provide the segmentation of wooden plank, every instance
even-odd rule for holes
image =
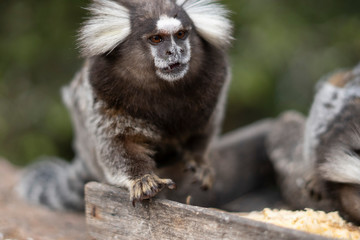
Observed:
[[[263,240],[267,239],[288,240],[297,240],[304,239],[323,240],[330,239],[324,237],[284,228],[248,219],[232,214],[212,209],[186,205],[168,200],[156,199],[139,203],[134,207],[131,205],[127,191],[122,189],[93,182],[86,185],[86,216],[89,232],[92,237],[99,240],[130,239],[201,239],[252,239]]]
[[[55,212],[43,207],[39,206],[30,205],[19,198],[14,190],[21,174],[21,170],[13,166],[7,161],[0,158],[0,174],[1,178],[0,185],[0,240],[8,240],[12,239],[21,240],[28,240],[32,239],[37,240],[88,240],[89,238],[87,231],[84,214],[67,212]]]

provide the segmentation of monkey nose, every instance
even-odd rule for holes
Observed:
[[[173,55],[179,55],[185,52],[183,48],[178,48],[180,49],[171,49],[166,51],[166,55],[170,56]]]

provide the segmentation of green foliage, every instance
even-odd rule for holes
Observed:
[[[310,1],[264,0],[223,0],[233,12],[231,16],[235,23],[234,33],[236,39],[230,52],[233,69],[233,79],[230,89],[227,114],[224,127],[225,131],[244,125],[265,117],[274,117],[281,112],[288,109],[294,109],[307,113],[313,97],[315,83],[322,76],[339,68],[353,67],[360,59],[360,19],[358,11],[360,2],[348,0],[341,1],[329,0]],[[68,83],[82,62],[76,49],[76,32],[86,13],[82,7],[86,5],[87,1],[81,0],[64,1],[60,0],[16,0],[18,1],[0,1],[0,154],[17,164],[26,164],[42,155],[57,155],[67,159],[72,157],[71,147],[72,131],[68,114],[61,102],[59,91],[62,86]]]
[[[316,82],[321,76],[340,68],[347,68],[356,65],[360,58],[360,34],[358,30],[360,26],[360,18],[356,9],[360,6],[360,2],[354,1],[328,1],[322,0],[318,1],[254,0],[229,0],[225,1],[233,12],[232,16],[235,22],[235,40],[231,55],[233,70],[233,79],[230,91],[227,117],[225,123],[225,131],[258,119],[275,116],[286,109],[295,109],[307,113],[311,103],[314,93],[313,89]]]

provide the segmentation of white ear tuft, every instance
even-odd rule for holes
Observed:
[[[322,176],[327,180],[335,182],[342,183],[360,184],[360,159],[354,154],[344,153],[346,152],[340,148],[342,147],[335,147],[326,158],[326,161],[319,166],[319,169]]]
[[[218,3],[214,0],[176,0],[177,5],[181,6],[187,13],[194,23],[197,30],[202,37],[210,43],[215,46],[221,48],[228,46],[231,42],[232,38],[232,22],[228,19],[229,11],[225,9],[222,5]]]
[[[88,9],[92,15],[89,20],[86,21],[79,32],[79,45],[83,56],[89,57],[102,54],[106,52],[111,51],[125,39],[130,34],[131,28],[129,11],[123,6],[110,0],[93,0],[93,2]]]

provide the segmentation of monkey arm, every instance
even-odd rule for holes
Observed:
[[[101,136],[98,136],[97,153],[97,157],[99,164],[102,168],[107,182],[113,185],[127,188],[130,193],[130,199],[135,205],[135,202],[155,196],[160,191],[166,186],[172,189],[175,187],[175,183],[170,179],[161,179],[153,173],[155,167],[155,163],[153,159],[154,152],[151,148],[150,144],[146,143],[146,137],[139,134],[135,135],[129,134],[117,134],[119,135],[105,137]]]

